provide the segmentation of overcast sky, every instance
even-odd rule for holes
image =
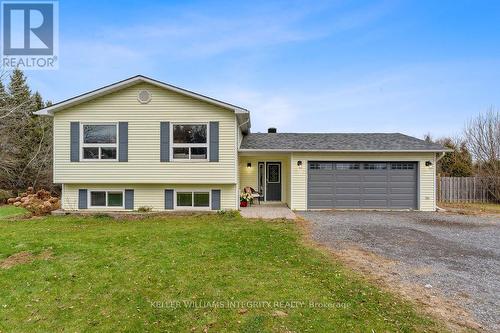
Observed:
[[[428,132],[435,136],[452,135],[460,132],[466,120],[492,105],[500,106],[500,1],[308,1],[300,2],[247,1],[237,2],[193,1],[75,1],[61,0],[59,4],[60,36],[59,70],[53,71],[29,71],[30,85],[46,98],[55,102],[137,74],[142,74],[247,108],[252,112],[252,132],[265,131],[267,127],[276,126],[280,132],[401,132],[419,137]]]

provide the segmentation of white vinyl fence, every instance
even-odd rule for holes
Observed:
[[[488,202],[492,200],[487,190],[481,181],[481,179],[477,177],[437,177],[437,197],[439,201],[448,202]]]

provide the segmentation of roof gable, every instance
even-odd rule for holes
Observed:
[[[52,116],[57,112],[86,102],[121,90],[139,83],[146,83],[196,99],[223,108],[234,111],[240,124],[245,127],[243,129],[246,133],[250,127],[249,111],[241,107],[228,103],[200,94],[175,86],[141,75],[138,75],[112,84],[111,84],[57,103],[36,112],[35,113],[36,115],[45,116]]]

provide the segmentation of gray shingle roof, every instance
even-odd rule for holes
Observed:
[[[240,149],[257,150],[314,150],[337,151],[446,151],[447,149],[438,144],[428,142],[399,133],[250,133],[243,138]]]

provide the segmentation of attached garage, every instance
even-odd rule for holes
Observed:
[[[243,138],[240,150],[241,168],[240,179],[249,179],[248,175],[254,166],[246,156],[261,154],[269,160],[289,156],[288,172],[281,174],[285,187],[287,203],[291,209],[301,211],[311,209],[400,209],[431,211],[436,209],[436,163],[449,150],[437,144],[398,133],[250,133]],[[255,173],[250,179],[256,179]]]
[[[361,162],[355,161],[351,162],[337,161],[308,161],[307,193],[307,209],[328,209],[332,208],[347,209],[418,209],[418,162]]]

